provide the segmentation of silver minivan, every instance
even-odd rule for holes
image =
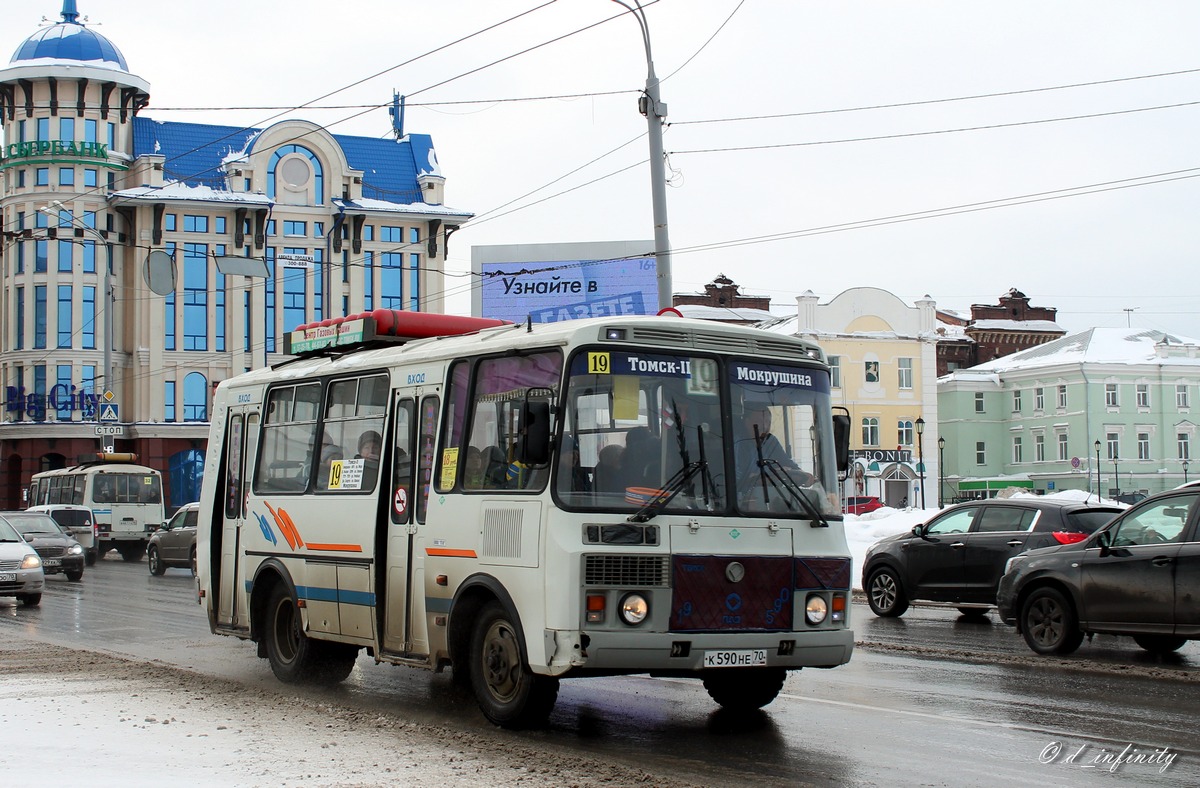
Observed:
[[[88,566],[93,566],[97,561],[96,528],[95,518],[90,508],[84,506],[65,504],[46,504],[29,507],[27,511],[46,513],[60,525],[66,528],[85,550],[85,561]]]

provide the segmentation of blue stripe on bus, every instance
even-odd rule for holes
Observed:
[[[425,601],[426,613],[449,613],[451,609],[452,600],[448,598],[435,598],[427,597]]]
[[[376,598],[375,593],[333,589],[335,588],[296,586],[296,592],[300,599],[324,602],[335,602],[343,604],[359,605],[371,607],[375,606]],[[244,583],[246,593],[251,594],[253,590],[253,581],[247,579]]]

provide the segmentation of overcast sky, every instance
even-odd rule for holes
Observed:
[[[696,291],[723,272],[748,293],[770,295],[774,312],[794,312],[796,295],[810,289],[826,301],[848,288],[874,285],[911,302],[928,293],[940,307],[964,311],[1017,287],[1037,305],[1058,307],[1060,324],[1072,332],[1099,325],[1155,328],[1200,338],[1197,195],[1200,190],[1200,2],[810,2],[798,0],[658,0],[646,8],[654,60],[670,115],[664,141],[672,183],[667,193],[676,292]],[[471,245],[651,239],[653,235],[646,124],[635,105],[646,76],[645,51],[637,22],[610,0],[288,0],[190,0],[146,6],[126,0],[78,0],[79,11],[122,50],[132,70],[151,84],[148,118],[257,126],[280,119],[272,108],[317,103],[287,115],[326,124],[336,133],[386,137],[391,123],[385,108],[393,89],[409,96],[406,129],[432,135],[447,182],[447,204],[479,216],[451,239],[449,272],[469,271]],[[1,42],[11,53],[44,16],[58,19],[59,0],[29,0],[8,9]],[[448,312],[468,312],[470,278],[450,278]],[[916,213],[969,207],[980,210],[910,221]],[[1037,200],[1005,208],[982,203]]]

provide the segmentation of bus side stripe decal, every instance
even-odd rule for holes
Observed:
[[[307,548],[311,550],[317,550],[341,552],[352,552],[361,553],[363,548],[359,545],[347,544],[321,543],[310,543],[307,544]]]
[[[298,598],[320,602],[331,602],[367,606],[374,606],[376,599],[374,593],[334,589],[336,588],[298,586],[296,590]]]
[[[475,551],[470,549],[456,549],[446,548],[426,547],[426,553],[430,556],[453,557],[458,557],[473,558],[477,557]]]

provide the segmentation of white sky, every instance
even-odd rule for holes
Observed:
[[[1034,121],[1200,101],[1200,72],[1118,83],[889,109],[722,123],[693,121],[862,107],[1009,92],[1200,69],[1200,4],[1192,2],[802,2],[798,0],[661,0],[647,8],[654,59],[672,124],[664,136],[674,182],[667,194],[676,291],[696,291],[723,271],[750,293],[771,295],[776,313],[794,311],[795,296],[810,288],[826,301],[847,288],[874,285],[912,302],[928,292],[942,308],[963,310],[1017,287],[1037,305],[1057,307],[1064,329],[1130,325],[1200,336],[1196,178],[1018,206],[708,251],[685,251],[694,247],[1199,168],[1200,105],[1049,123]],[[608,0],[561,0],[509,24],[321,100],[318,105],[386,104],[393,88],[410,95],[406,129],[432,135],[447,182],[447,204],[481,216],[452,238],[449,271],[468,271],[471,245],[623,240],[653,237],[648,164],[507,215],[481,220],[634,165],[649,156],[644,136],[572,176],[571,172],[646,131],[634,95],[645,83],[645,54],[638,26],[627,16],[445,84],[440,83],[621,12]],[[189,1],[157,4],[152,15],[130,0],[79,0],[79,10],[123,51],[133,72],[151,83],[150,118],[259,126],[276,113],[263,110],[175,112],[166,107],[299,106],[545,2],[541,0],[450,0],[398,3],[393,0]],[[391,126],[387,110],[338,109],[304,109],[293,114],[341,133],[386,136]],[[58,19],[60,0],[34,0],[8,10],[0,52],[6,58],[45,16]],[[467,279],[449,279],[448,312],[468,312]],[[834,144],[814,143],[1017,123],[1012,127]],[[501,99],[620,90],[622,95],[505,103]],[[685,152],[763,144],[788,146],[736,152]],[[508,208],[496,209],[560,178],[559,182]],[[433,107],[419,104],[465,100],[489,103]]]

